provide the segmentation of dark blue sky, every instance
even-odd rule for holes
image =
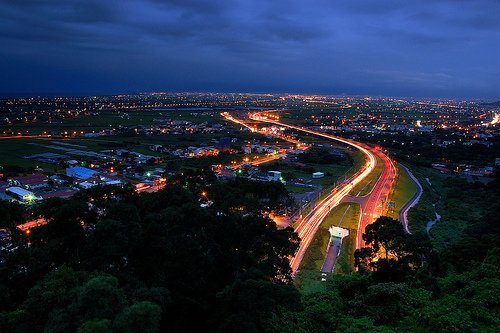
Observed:
[[[0,93],[103,94],[157,91],[250,92],[271,92],[428,97],[500,99],[500,0],[411,0],[347,0],[343,1],[321,0],[296,1],[250,0],[0,0]]]

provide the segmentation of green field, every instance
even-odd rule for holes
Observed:
[[[329,116],[333,117],[338,116],[343,116],[345,115],[349,117],[359,114],[359,110],[353,108],[347,109],[343,108],[339,107],[314,107],[295,109],[292,108],[288,110],[284,111],[280,113],[281,120],[285,123],[293,125],[304,125],[305,122],[309,122],[312,124],[316,119],[321,117],[325,118]]]
[[[0,139],[0,147],[1,165],[4,166],[8,165],[13,166],[18,166],[24,168],[33,168],[40,167],[47,171],[56,172],[63,170],[60,166],[41,162],[23,158],[23,156],[40,153],[50,152],[62,154],[64,153],[60,150],[52,149],[40,146],[37,144],[47,144],[46,140],[23,138],[17,138],[13,139]]]
[[[358,224],[359,214],[359,205],[354,203],[343,203],[333,209],[319,227],[303,258],[295,281],[297,286],[307,293],[318,288],[318,282],[322,276],[319,272],[326,256],[326,252],[330,236],[328,229],[331,225],[338,226],[342,220],[341,228],[349,229],[350,235],[344,239],[342,249],[336,266],[343,266],[338,273],[347,273],[353,270],[347,267],[353,267],[354,259],[353,255],[356,245],[356,232]],[[354,239],[354,245],[351,243]],[[335,273],[338,272],[336,267]]]
[[[26,137],[18,138],[0,137],[0,166],[18,166],[25,169],[39,167],[46,171],[55,172],[65,171],[58,165],[45,163],[22,158],[25,156],[40,153],[55,153],[67,155],[77,160],[91,161],[91,159],[76,155],[69,154],[62,150],[45,146],[54,145],[64,148],[64,146],[80,150],[97,152],[105,150],[118,149],[123,149],[157,157],[165,157],[169,155],[151,151],[147,148],[152,144],[156,144],[168,147],[184,149],[190,146],[199,146],[204,143],[208,146],[214,146],[214,141],[223,137],[230,136],[238,141],[231,144],[237,147],[245,144],[250,140],[264,140],[264,135],[249,132],[223,133],[202,133],[173,135],[175,134],[166,134],[154,136],[146,136],[142,135],[130,136],[85,137],[79,131],[77,136],[69,137]],[[113,121],[112,126],[119,123],[124,124],[129,121],[134,121],[112,116],[112,112],[104,112],[98,116],[92,116],[73,118],[68,118],[66,124],[83,127],[90,126],[82,131],[86,132],[102,129],[102,124]],[[62,131],[62,124],[51,124],[40,122],[15,125],[20,127],[25,135],[28,129],[28,134],[56,131]],[[14,131],[14,126],[3,124],[3,129]],[[193,116],[186,116],[189,120],[198,121],[203,119]],[[137,118],[141,114],[135,113],[130,118]],[[80,147],[71,147],[66,144],[77,145]],[[85,125],[84,120],[90,122]]]
[[[212,115],[197,115],[191,110],[152,111],[140,110],[136,111],[132,110],[124,112],[116,110],[99,110],[98,115],[58,118],[41,118],[35,122],[6,124],[0,124],[0,133],[6,132],[21,133],[24,135],[39,135],[47,131],[67,132],[70,136],[76,131],[76,135],[106,129],[117,128],[121,126],[152,125],[160,124],[153,119],[166,120],[184,120],[196,123],[208,122],[213,123],[222,121],[221,116],[216,112]]]
[[[350,152],[350,156],[352,157],[354,163],[352,168],[346,173],[346,178],[348,178],[357,172],[364,165],[366,161],[366,157],[362,151],[356,150],[358,151]]]
[[[413,195],[416,192],[417,188],[404,169],[397,164],[397,175],[394,182],[393,186],[389,195],[387,201],[395,203],[395,208],[391,208],[387,207],[384,208],[384,215],[389,216],[395,219],[398,219],[398,213],[401,208]]]
[[[381,158],[376,155],[375,156],[377,162],[375,167],[373,170],[366,178],[353,188],[349,194],[353,196],[364,196],[370,193],[380,176],[383,170],[383,162]]]
[[[296,186],[286,185],[285,187],[289,193],[294,194],[292,193],[301,194],[311,192],[315,189],[311,188],[305,187],[300,187]]]
[[[348,162],[341,164],[320,164],[308,163],[306,168],[301,168],[294,165],[294,163],[289,163],[281,161],[274,161],[267,164],[266,169],[269,170],[279,171],[283,173],[292,173],[295,179],[300,178],[307,180],[311,180],[306,184],[319,185],[325,188],[330,186],[336,182],[351,168]],[[312,173],[304,171],[310,167],[314,168],[314,172],[321,172],[326,173],[324,177],[316,179],[312,179]]]

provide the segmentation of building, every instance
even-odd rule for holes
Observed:
[[[30,175],[8,178],[9,186],[20,187],[27,189],[31,189],[42,188],[48,186],[48,178],[44,175],[40,173],[35,173]]]
[[[74,181],[74,184],[81,188],[86,189],[87,189],[94,186],[105,184],[105,181],[98,177],[92,177],[94,178],[79,179]]]
[[[231,138],[229,137],[223,137],[218,141],[215,148],[222,152],[225,151],[227,151],[231,149],[230,145],[231,143]]]
[[[121,178],[114,175],[104,173],[99,176],[101,180],[107,183],[112,182],[117,183],[115,182],[122,183],[121,180],[122,180]]]
[[[71,191],[64,192],[52,193],[42,195],[42,199],[47,199],[56,197],[61,198],[68,198],[78,192],[79,191],[73,190]]]
[[[15,198],[20,201],[27,202],[38,199],[34,193],[22,188],[18,187],[11,187],[6,190],[7,194],[12,197]]]
[[[91,178],[97,175],[98,173],[94,170],[82,167],[74,167],[70,168],[66,168],[66,175],[69,177],[81,179],[86,179]]]
[[[272,181],[280,181],[281,179],[281,172],[277,171],[269,171],[268,174],[269,180]]]
[[[324,177],[324,173],[322,172],[316,172],[312,174],[312,178],[315,179]]]

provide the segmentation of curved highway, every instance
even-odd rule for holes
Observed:
[[[270,123],[290,128],[347,144],[360,150],[367,156],[368,160],[362,169],[350,178],[348,183],[342,184],[333,189],[331,193],[324,199],[305,217],[301,220],[295,230],[298,234],[301,240],[299,249],[290,262],[293,274],[295,275],[300,265],[301,261],[319,226],[333,208],[339,204],[341,200],[349,194],[350,190],[367,177],[373,170],[377,162],[374,154],[378,154],[384,163],[384,168],[382,174],[371,193],[365,211],[361,216],[358,228],[357,249],[362,245],[362,235],[365,229],[366,225],[373,222],[374,217],[382,213],[383,205],[378,204],[380,198],[387,195],[390,189],[395,173],[395,169],[387,156],[363,144],[350,140],[319,132],[283,123],[268,119],[257,114],[252,114],[251,119]]]
[[[316,206],[310,213],[299,222],[295,229],[301,240],[299,249],[295,255],[290,261],[290,264],[294,277],[299,267],[301,261],[319,226],[333,208],[339,204],[349,193],[353,188],[367,177],[373,170],[377,162],[374,154],[378,154],[384,163],[384,168],[381,176],[373,189],[370,193],[365,210],[361,216],[359,221],[357,247],[361,245],[361,236],[365,229],[366,225],[373,222],[374,217],[381,214],[384,206],[378,204],[380,199],[386,197],[390,189],[395,173],[395,169],[388,157],[366,145],[350,140],[296,126],[286,124],[260,116],[260,113],[254,113],[249,116],[253,120],[265,122],[294,129],[346,144],[356,148],[363,152],[367,157],[367,161],[363,167],[345,182],[334,188],[329,195],[320,202]],[[246,124],[242,121],[233,117],[227,113],[222,113],[226,119],[242,125],[254,131],[255,129]]]

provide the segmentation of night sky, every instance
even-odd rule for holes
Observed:
[[[411,0],[280,1],[276,0],[78,0],[0,0],[0,94],[28,93],[45,94],[104,94],[146,92],[223,92],[294,93],[348,95],[500,99],[500,1],[486,0]]]

